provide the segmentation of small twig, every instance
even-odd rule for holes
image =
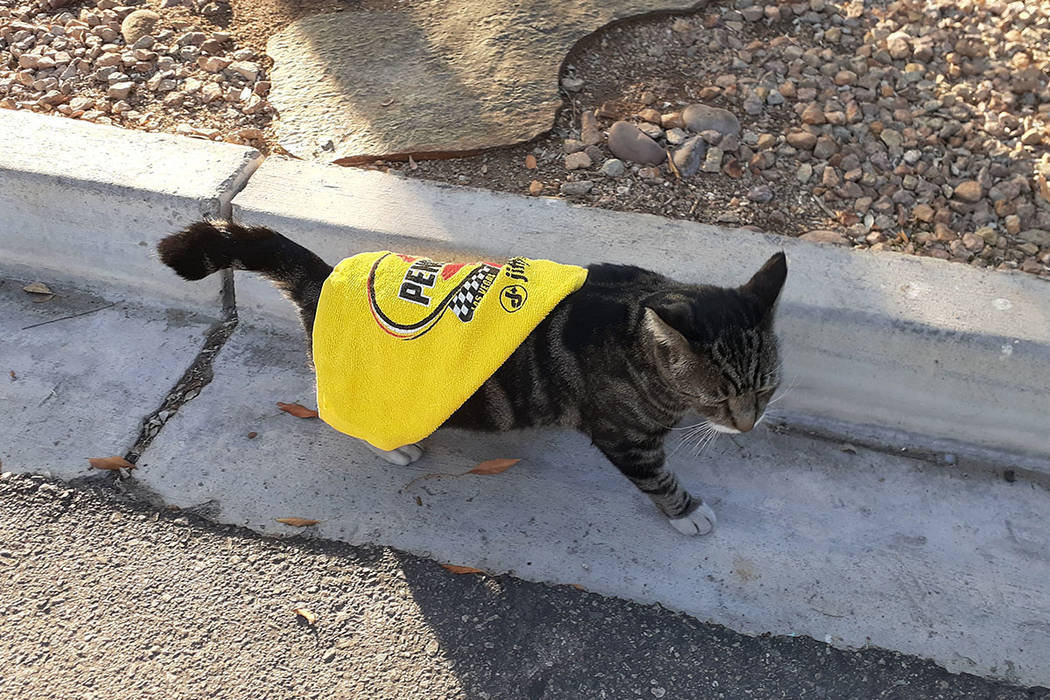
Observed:
[[[675,176],[677,180],[681,181],[682,179],[680,172],[673,160],[672,155],[670,149],[665,149],[668,164],[671,171]]]
[[[60,321],[66,320],[85,315],[90,314],[113,307],[122,302],[122,300],[98,308],[70,315],[30,325],[22,328],[21,330],[25,330]]]
[[[815,203],[829,216],[835,219],[835,215],[818,197],[814,196],[812,198]]]

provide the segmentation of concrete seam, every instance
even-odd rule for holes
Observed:
[[[234,331],[238,323],[233,269],[226,269],[221,272],[222,282],[220,297],[222,308],[222,319],[211,326],[208,330],[201,350],[176,384],[166,395],[159,408],[145,417],[138,438],[124,457],[135,464],[169,420],[184,405],[197,396],[204,387],[212,381],[214,374],[212,367],[214,360]],[[263,159],[259,158],[248,164],[247,170],[228,192],[224,192],[218,199],[219,217],[229,219],[232,209],[232,198],[243,189]]]
[[[176,414],[181,407],[197,396],[206,385],[210,383],[214,375],[212,367],[215,358],[232,334],[238,323],[236,312],[228,313],[224,311],[224,318],[211,326],[207,332],[202,350],[196,356],[190,366],[175,385],[167,394],[158,408],[143,419],[142,427],[136,441],[124,457],[130,462],[135,463],[161,431],[171,417]]]

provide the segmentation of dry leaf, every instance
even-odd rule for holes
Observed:
[[[280,523],[295,527],[304,527],[316,525],[320,522],[312,519],[293,517],[288,518],[276,518],[275,520]]]
[[[33,282],[23,287],[23,290],[28,293],[46,295],[53,295],[53,292],[45,284],[38,282]]]
[[[43,303],[48,302],[54,299],[56,295],[52,294],[46,295],[36,296],[33,300],[34,303]]]
[[[533,154],[528,154],[525,158],[525,165],[526,169],[534,170],[538,168],[538,163],[536,158]]]
[[[465,473],[471,474],[488,475],[493,475],[501,473],[521,461],[520,459],[493,459],[481,462],[477,466]]]
[[[575,584],[571,584],[571,586],[577,589],[582,591],[586,591],[586,590],[582,585],[573,583]]]
[[[294,608],[292,612],[301,617],[310,625],[315,625],[317,617],[313,612],[306,608]]]
[[[254,431],[247,433],[247,438],[249,439],[253,439],[257,437],[258,433]]]
[[[467,574],[486,573],[481,570],[473,567],[461,566],[449,564],[443,564],[442,567],[454,574]]]
[[[113,456],[106,458],[89,458],[88,461],[93,468],[104,470],[118,470],[122,468],[130,469],[134,469],[136,465],[119,456]]]
[[[316,410],[309,409],[297,403],[286,403],[278,402],[277,405],[279,409],[292,415],[299,418],[317,418],[319,415]]]
[[[14,370],[10,370],[9,374],[12,381],[16,381],[17,380],[17,376]]]

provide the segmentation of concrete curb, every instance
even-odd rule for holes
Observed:
[[[0,250],[4,266],[19,266],[29,274],[77,280],[78,285],[99,291],[115,285],[209,309],[218,309],[222,279],[218,275],[197,285],[187,285],[156,261],[155,244],[158,239],[197,218],[228,216],[230,201],[263,158],[252,148],[189,139],[165,134],[153,134],[18,111],[0,110]]]
[[[331,261],[365,250],[390,249],[461,258],[520,254],[582,264],[598,261],[630,263],[657,270],[686,281],[739,284],[776,249],[788,251],[790,274],[779,317],[787,374],[795,385],[777,408],[793,423],[847,439],[913,450],[947,452],[949,462],[959,456],[1050,473],[1050,313],[1050,284],[1025,275],[985,271],[932,259],[905,255],[861,253],[782,237],[570,205],[564,200],[534,198],[443,185],[379,173],[270,158],[233,200],[233,216],[241,222],[274,227]],[[287,303],[266,282],[238,274],[237,290],[242,319],[295,323]]]

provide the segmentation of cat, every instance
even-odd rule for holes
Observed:
[[[537,426],[565,426],[580,430],[636,487],[648,496],[679,533],[705,535],[716,527],[716,515],[708,505],[685,490],[665,466],[664,439],[688,412],[699,413],[706,422],[696,428],[727,433],[747,432],[757,425],[779,384],[781,367],[773,318],[787,272],[786,256],[778,251],[742,287],[730,288],[680,283],[652,271],[621,264],[592,264],[582,287],[559,302],[510,357],[442,426],[484,431],[502,431]],[[310,251],[271,229],[202,220],[158,242],[159,258],[183,278],[193,281],[229,267],[256,272],[269,279],[297,306],[304,329],[310,338],[322,285],[333,268]],[[423,455],[419,445],[408,445],[389,452],[371,448],[394,464],[409,464]]]

